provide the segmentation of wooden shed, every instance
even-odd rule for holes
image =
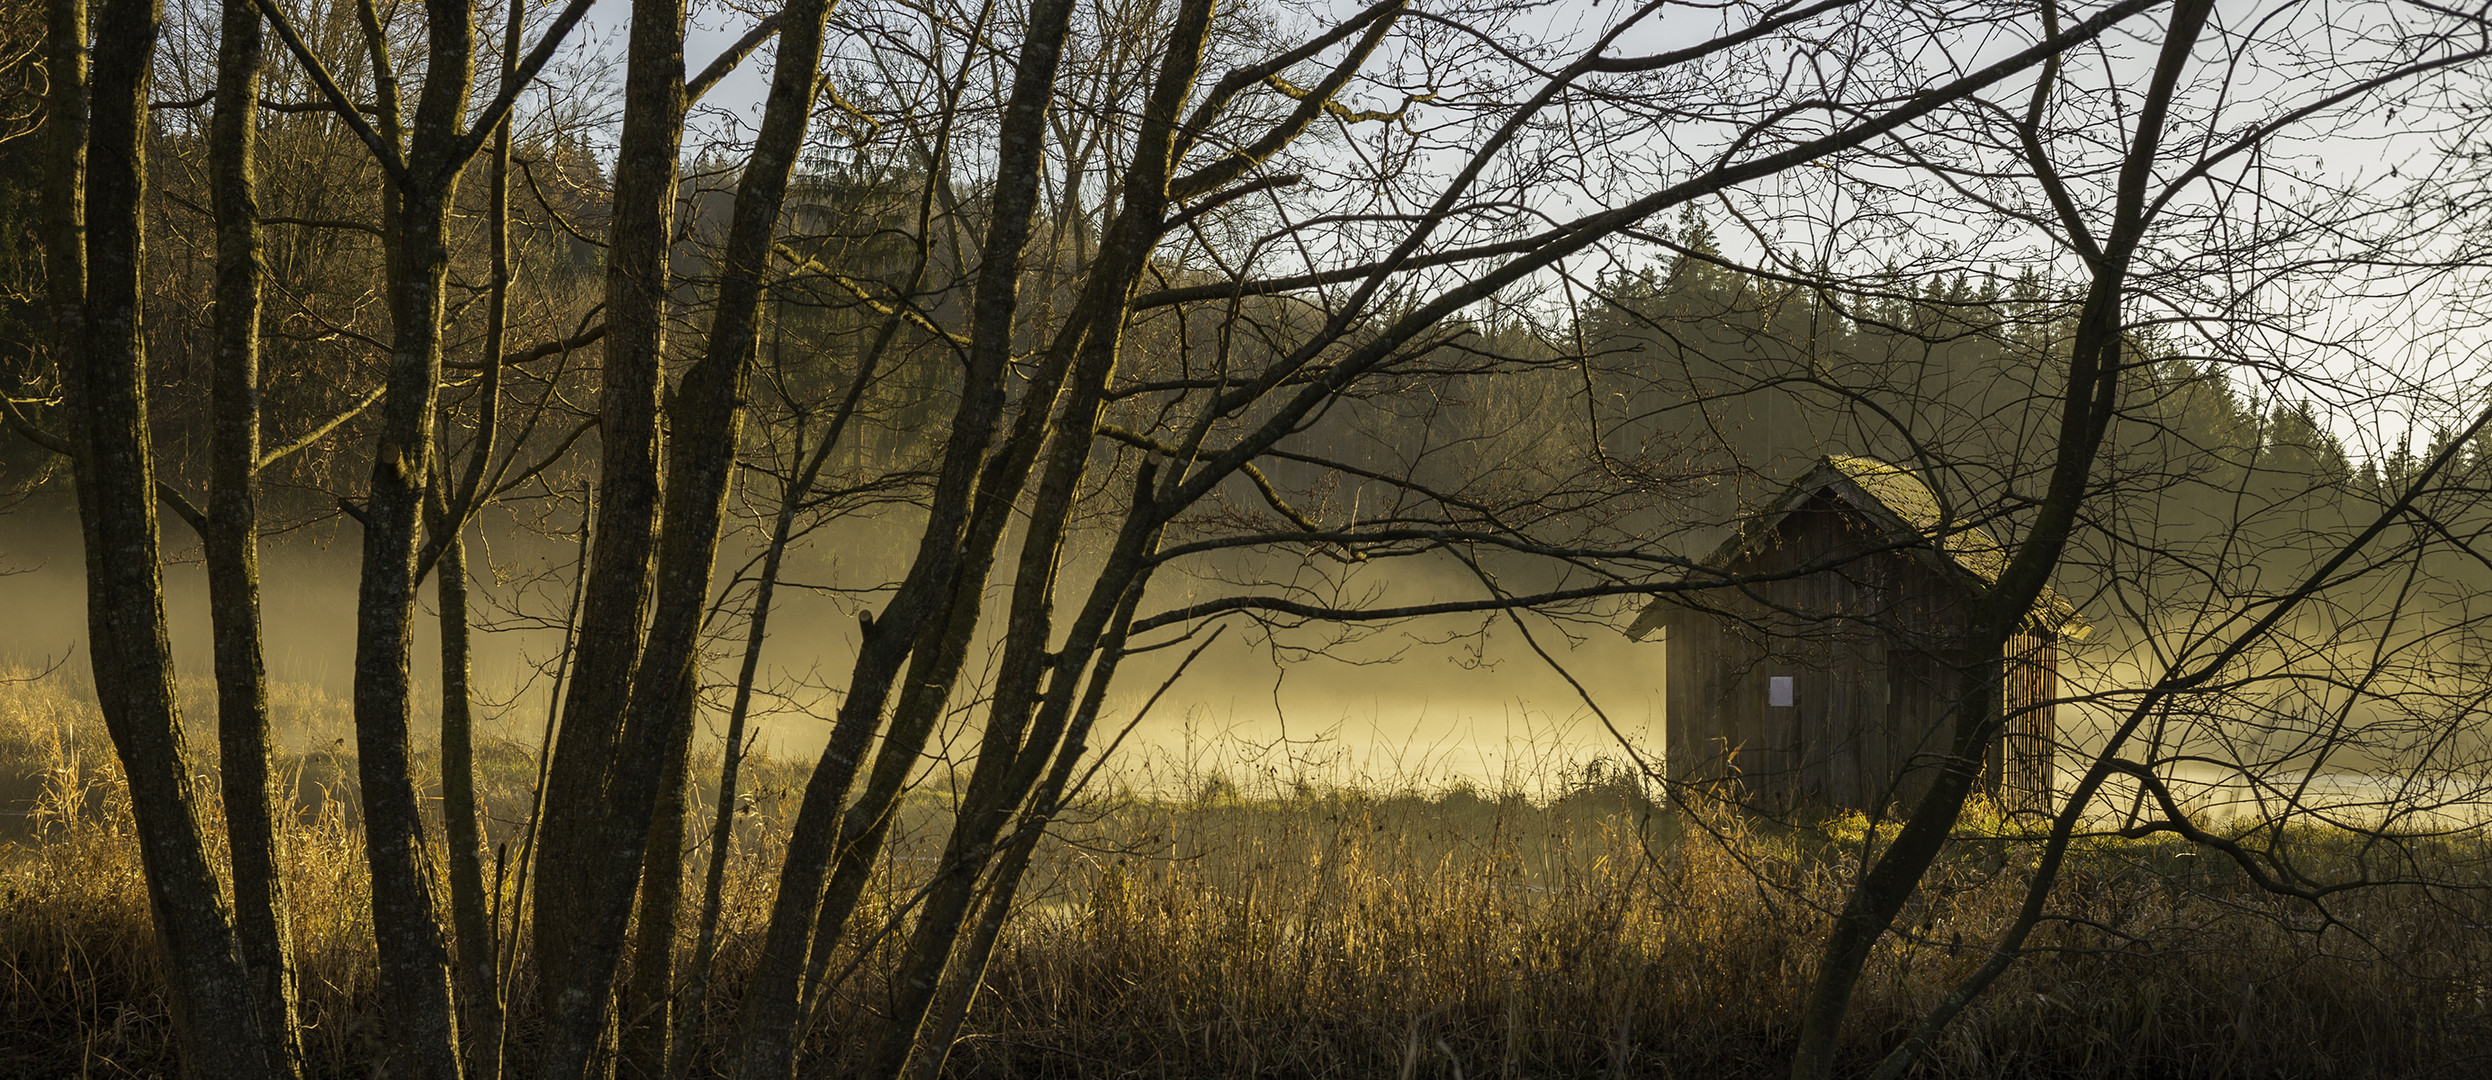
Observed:
[[[1869,808],[1917,795],[1952,738],[1964,677],[1998,677],[2008,723],[1988,753],[1984,786],[2004,804],[2039,809],[2051,806],[2059,649],[2086,631],[2068,603],[2049,589],[2000,657],[1973,657],[1963,637],[1973,597],[2004,569],[2008,554],[1987,531],[1951,516],[1929,487],[1907,470],[1865,457],[1829,456],[1819,461],[1703,561],[1710,569],[1769,578],[1743,587],[1664,596],[1645,609],[1627,632],[1640,640],[1660,630],[1665,651],[1666,769],[1675,780],[1736,782],[1742,796],[1767,802]]]

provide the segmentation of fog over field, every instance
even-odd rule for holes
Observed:
[[[2492,1058],[2492,1],[1822,0],[1592,4],[1523,0],[425,0],[36,0],[0,5],[0,1074],[427,1080],[1199,1077],[2442,1077]]]
[[[1278,654],[1267,636],[1233,631],[1197,658],[1126,738],[1118,753],[1137,783],[1191,769],[1230,769],[1247,779],[1437,787],[1453,784],[1540,792],[1567,767],[1596,758],[1624,759],[1620,743],[1574,687],[1527,646],[1503,617],[1438,616],[1345,636],[1319,628],[1282,633]],[[309,686],[344,703],[351,690],[355,589],[357,561],[352,523],[333,522],[270,539],[262,551],[267,661],[272,680]],[[507,534],[487,544],[499,572],[515,577],[557,575],[525,594],[520,619],[480,613],[474,670],[485,724],[532,745],[540,736],[575,551],[562,539]],[[84,573],[73,519],[40,502],[0,516],[0,564],[20,572],[1,580],[12,615],[0,624],[0,663],[24,671],[59,662],[72,682],[86,685]],[[774,610],[761,683],[780,695],[760,727],[764,752],[807,765],[820,753],[835,700],[822,686],[855,656],[858,599],[825,591],[789,591]],[[1605,624],[1571,625],[1571,636],[1536,618],[1533,632],[1640,754],[1656,754],[1661,735],[1661,644],[1632,642],[1621,633],[1636,608]],[[914,539],[904,526],[866,522],[815,535],[786,571],[794,581],[848,585],[889,581],[901,568],[894,546]],[[166,608],[177,664],[186,679],[210,674],[207,589],[195,545],[167,540]],[[1435,575],[1407,564],[1371,572],[1362,580],[1380,605],[1477,592],[1452,566]],[[1167,679],[1186,650],[1173,648],[1134,663],[1114,697],[1110,718],[1120,730]],[[438,625],[419,618],[414,649],[415,681],[424,700],[438,700]],[[732,685],[737,641],[715,645],[706,676],[715,684]],[[1163,606],[1177,606],[1215,588],[1170,577]],[[213,741],[211,714],[185,717],[203,740]],[[722,554],[720,583],[751,554]],[[713,746],[725,721],[711,714],[705,729]],[[713,691],[709,713],[721,712],[726,695]],[[419,719],[418,741],[433,740]]]

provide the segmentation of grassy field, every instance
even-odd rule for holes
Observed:
[[[1049,842],[951,1065],[962,1076],[1411,1077],[1761,1076],[1776,1072],[1827,915],[1856,867],[1857,818],[1800,826],[1675,812],[1617,770],[1585,764],[1538,797],[1456,788],[1245,782],[1212,768],[1100,793]],[[2039,946],[1966,1015],[1927,1064],[1925,1075],[2095,1077],[2476,1076],[2492,1070],[2492,915],[2474,891],[2402,885],[2362,891],[2319,908],[2262,894],[2173,841],[2102,840],[2079,852]],[[133,840],[99,717],[57,677],[0,684],[0,1029],[0,1076],[169,1076],[168,1031]],[[285,700],[300,807],[289,858],[307,1046],[318,1076],[372,1075],[374,975],[361,861],[339,705],[298,691]],[[1874,960],[1855,1008],[1853,1053],[1865,1064],[1968,969],[2020,897],[2033,854],[2026,840],[1986,837],[1959,845]],[[736,849],[710,1034],[725,1037],[764,914],[801,767],[765,762]],[[886,939],[839,958],[847,971],[812,1030],[811,1074],[833,1075],[876,1036],[891,943]],[[887,915],[939,838],[945,802],[932,791],[916,799],[878,887],[875,918]],[[534,771],[530,748],[505,742],[480,756],[496,838],[517,837]]]

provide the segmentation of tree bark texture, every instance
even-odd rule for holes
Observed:
[[[256,528],[261,415],[259,341],[262,273],[255,168],[259,77],[266,58],[262,16],[245,0],[223,3],[215,108],[211,132],[212,207],[217,231],[215,353],[212,387],[211,493],[202,538],[209,584],[222,785],[240,948],[252,980],[271,1065],[280,1075],[298,1075],[301,1060],[288,908],[283,879],[284,833],[277,825],[280,802],[273,786]]]
[[[278,1075],[268,1054],[255,995],[202,833],[173,683],[172,661],[164,621],[154,467],[148,423],[142,312],[142,227],[149,76],[163,12],[155,0],[106,0],[90,27],[82,0],[52,0],[47,12],[51,183],[58,197],[46,207],[47,274],[52,290],[53,342],[66,393],[88,584],[89,654],[100,706],[124,769],[184,1070],[194,1076],[263,1077]],[[91,28],[96,45],[90,70],[84,48]]]
[[[757,344],[759,313],[780,213],[812,112],[828,8],[827,0],[791,0],[782,14],[773,77],[756,142],[739,180],[719,266],[722,273],[705,348],[669,398],[666,485],[647,633],[634,669],[603,797],[572,825],[584,846],[576,862],[568,976],[580,1007],[553,1018],[545,1076],[569,1078],[585,1067],[605,1010],[621,957],[665,768],[691,736],[689,697],[697,675],[700,627],[708,608],[709,586],[742,433],[747,378]],[[680,848],[658,856],[679,861]]]
[[[691,739],[675,739],[666,750],[635,913],[636,933],[626,994],[619,1059],[621,1075],[642,1080],[662,1080],[667,1077],[676,1027],[673,1020],[678,982],[675,949],[679,934],[683,893],[683,854],[690,810],[688,792]],[[690,732],[696,704],[693,686],[686,685],[678,696],[684,731]]]
[[[393,331],[376,450],[365,504],[353,696],[385,1034],[392,1073],[429,1080],[453,1080],[463,1074],[451,967],[412,765],[411,666],[417,578],[417,529],[429,485],[441,362],[448,212],[461,164],[456,157],[473,63],[474,30],[469,9],[459,0],[428,0],[428,54],[407,157],[407,177],[386,192],[384,216],[388,299]],[[384,101],[384,131],[397,128],[390,102]]]
[[[1041,176],[1047,109],[1073,11],[1071,0],[1040,0],[1032,5],[1000,127],[996,191],[973,291],[970,342],[962,400],[956,409],[935,489],[937,498],[908,576],[864,639],[828,743],[807,786],[791,835],[761,959],[747,988],[736,1074],[744,1080],[776,1080],[793,1074],[796,1029],[801,1019],[805,980],[826,878],[839,851],[849,789],[878,731],[895,677],[918,642],[923,622],[953,600],[960,541],[969,511],[968,498],[1005,407],[1005,364],[1010,354],[1023,245],[1029,239]]]
[[[464,527],[488,497],[500,424],[503,364],[487,361],[477,390],[475,432],[466,469],[435,515],[433,544],[440,550],[437,579],[442,677],[441,732],[443,806],[455,944],[457,1016],[466,1044],[464,1067],[470,1080],[498,1080],[502,1072],[505,1013],[498,971],[498,917],[489,904],[483,869],[483,839],[475,781],[471,680],[472,654],[469,632]],[[496,127],[489,155],[488,232],[489,266],[484,357],[497,358],[505,354],[510,281],[508,180],[511,124],[506,116]],[[507,12],[500,84],[505,93],[514,88],[524,11],[514,3]]]
[[[634,0],[628,44],[623,129],[617,158],[606,280],[607,333],[600,393],[600,497],[573,658],[571,684],[550,761],[536,877],[535,941],[540,1005],[549,1025],[538,1054],[543,1076],[581,1076],[607,1022],[611,973],[599,976],[579,916],[598,905],[611,776],[620,765],[624,714],[646,623],[659,513],[660,401],[670,242],[684,113],[682,0]]]
[[[468,1044],[465,1069],[469,1077],[479,1080],[500,1075],[502,1012],[496,969],[497,945],[483,879],[483,838],[476,795],[471,680],[472,652],[468,614],[465,545],[455,531],[448,538],[436,569],[442,674],[440,735],[443,805],[457,973],[455,984],[460,1028]]]

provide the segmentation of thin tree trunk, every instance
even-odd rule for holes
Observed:
[[[869,384],[877,361],[896,333],[899,320],[892,319],[869,350],[826,433],[807,455],[803,442],[804,425],[799,421],[795,451],[806,460],[795,479],[784,488],[758,580],[722,753],[721,780],[716,797],[695,950],[678,1007],[667,1076],[688,1077],[706,1002],[709,971],[717,955],[717,929],[723,904],[724,876],[732,850],[740,770],[745,752],[746,726],[776,589],[798,510],[808,496]]]
[[[1791,1068],[1795,1080],[1831,1077],[1843,1019],[1853,990],[1868,957],[1943,846],[1980,774],[1979,732],[1996,731],[1982,710],[1995,710],[1994,681],[1980,677],[1985,665],[1967,672],[1957,706],[1958,736],[1912,815],[1855,886],[1835,920],[1809,992],[1801,1005],[1802,1037]]]
[[[44,221],[54,349],[66,390],[73,466],[86,557],[90,658],[98,699],[125,773],[178,1042],[188,1071],[204,1077],[274,1076],[255,994],[203,840],[174,688],[164,616],[141,311],[147,91],[162,8],[151,0],[106,0],[97,10],[92,73],[85,50],[89,29],[83,0],[52,0],[47,11],[49,179],[53,193]]]
[[[721,275],[708,338],[700,359],[686,370],[669,403],[668,481],[649,629],[625,716],[624,753],[611,785],[600,890],[607,901],[591,910],[581,935],[591,944],[584,968],[610,978],[622,941],[630,885],[643,871],[644,856],[668,861],[668,873],[680,875],[680,831],[673,850],[646,852],[654,801],[664,778],[654,765],[683,759],[691,735],[692,693],[697,681],[699,629],[709,606],[709,586],[742,436],[745,390],[757,345],[759,317],[777,225],[813,108],[828,6],[827,0],[792,0],[783,11],[773,76],[755,145],[739,179],[719,263]],[[666,955],[671,958],[676,882],[665,889]]]
[[[2099,251],[2089,252],[2091,278],[2072,342],[2052,476],[2026,536],[1971,618],[1968,639],[1980,664],[1971,671],[1958,708],[1958,734],[1950,756],[1897,837],[1866,871],[1834,922],[1800,1014],[1801,1030],[1791,1069],[1794,1080],[1830,1078],[1849,1002],[1870,954],[1939,854],[1978,776],[1984,749],[2001,727],[1997,657],[2013,631],[2026,618],[2074,529],[2097,454],[2120,403],[2123,303],[2128,291],[2128,266],[2150,223],[2145,205],[2167,110],[2212,8],[2212,0],[2183,0],[2174,5],[2160,53],[2119,178],[2114,214]]]
[[[453,926],[456,946],[458,1017],[467,1042],[466,1071],[470,1077],[487,1080],[500,1075],[502,1010],[496,975],[497,945],[483,882],[482,859],[483,840],[476,794],[470,681],[472,664],[463,539],[454,531],[447,539],[436,571],[442,672],[441,757],[443,802]]]
[[[830,951],[860,899],[899,799],[955,686],[975,635],[983,592],[1009,519],[1052,425],[1060,432],[1024,536],[1011,623],[981,752],[945,862],[919,914],[894,1019],[911,1031],[927,1005],[980,871],[992,856],[991,839],[1029,781],[1006,797],[1001,786],[1014,769],[1041,665],[1064,526],[1088,453],[1105,379],[1112,366],[1131,278],[1102,263],[1072,321],[1028,390],[1012,434],[985,465],[973,499],[966,539],[959,551],[951,605],[921,624],[904,688],[865,789],[843,818],[834,871],[817,916],[801,1015],[813,1015]],[[1052,407],[1069,375],[1075,384],[1060,412]],[[1078,630],[1065,655],[1087,655]],[[1198,17],[1191,29],[1208,23],[1203,5],[1191,5]],[[877,1067],[898,1069],[895,1057]],[[1132,235],[1156,235],[1145,227]]]
[[[1027,838],[1015,837],[1005,845],[996,863],[988,890],[966,935],[961,934],[943,971],[941,987],[919,1013],[921,1023],[905,1033],[895,1025],[874,1074],[918,1080],[934,1080],[940,1075],[984,974],[1041,830],[1033,828]]]
[[[466,1040],[465,1072],[474,1080],[498,1080],[501,1073],[504,1011],[497,971],[497,922],[489,908],[482,866],[483,836],[475,787],[471,681],[472,667],[463,530],[484,499],[499,434],[502,366],[498,361],[506,347],[508,294],[512,276],[508,251],[509,119],[497,125],[489,157],[488,231],[490,274],[476,432],[464,478],[437,515],[435,542],[441,550],[437,584],[442,658],[441,749],[444,821],[456,951],[458,1018]],[[501,59],[501,86],[507,92],[515,81],[524,8],[514,3],[508,9]]]
[[[649,631],[633,671],[618,744],[602,798],[574,824],[578,849],[569,881],[578,904],[569,912],[565,1012],[551,1018],[545,1077],[566,1080],[585,1070],[623,952],[636,883],[640,880],[663,764],[690,735],[688,694],[697,674],[698,641],[744,417],[744,399],[773,239],[815,98],[828,0],[790,0],[778,33],[778,57],[754,149],[739,180],[719,265],[721,277],[706,346],[668,401],[669,445],[657,574],[650,587]],[[581,679],[590,678],[584,655]]]
[[[381,996],[394,1070],[429,1078],[453,1078],[461,1074],[448,949],[444,940],[412,764],[410,672],[415,592],[415,532],[430,445],[439,349],[438,323],[445,252],[440,245],[443,200],[437,193],[419,192],[402,196],[393,237],[392,307],[399,324],[388,382],[381,440],[363,513],[364,551],[359,599],[354,700],[368,859],[372,876],[374,929],[379,943]]]
[[[572,655],[572,679],[547,771],[536,873],[535,945],[540,1006],[548,1027],[540,1042],[540,1072],[549,1079],[582,1076],[606,1027],[612,988],[583,950],[580,914],[602,902],[596,891],[608,818],[609,778],[619,765],[625,710],[645,627],[660,501],[660,403],[671,228],[684,115],[683,0],[634,0],[628,44],[623,126],[616,164],[605,290],[608,329],[600,393],[600,488],[592,551]]]
[[[1018,766],[1048,642],[1056,568],[1065,528],[1089,455],[1106,379],[1113,372],[1130,297],[1162,227],[1177,112],[1190,90],[1210,21],[1211,5],[1196,2],[1180,9],[1153,93],[1144,135],[1120,188],[1131,193],[1071,316],[1026,392],[1012,433],[985,464],[975,491],[950,607],[921,627],[906,683],[865,791],[843,817],[833,870],[818,913],[805,985],[808,996],[823,994],[830,951],[862,894],[897,802],[958,676],[977,627],[979,604],[996,549],[1051,431],[1057,433],[1022,540],[1013,606],[983,750],[943,869],[920,911],[911,961],[905,961],[897,1022],[907,1030],[928,1005],[983,868],[993,856],[992,839],[1037,777]],[[1083,656],[1119,593],[1112,589],[1067,647],[1067,656]],[[879,1068],[897,1069],[906,1037],[897,1036]],[[1061,732],[1061,707],[1047,721]],[[801,1012],[812,1016],[816,1003],[808,999]]]
[[[723,902],[724,876],[733,842],[739,774],[745,751],[745,728],[778,581],[798,511],[813,491],[822,471],[853,418],[885,355],[905,323],[904,316],[894,311],[865,352],[848,389],[820,441],[807,454],[800,417],[794,454],[805,461],[794,480],[784,487],[758,582],[727,733],[694,961],[686,981],[669,1070],[671,1077],[688,1077],[717,946],[717,929]],[[904,291],[912,293],[920,287],[927,267],[924,207],[921,203],[919,258]],[[827,952],[818,953],[801,986],[812,987],[819,984]],[[808,1000],[800,1012],[809,1015],[813,1006]]]
[[[921,1012],[921,1024],[902,1046],[895,1027],[892,1046],[886,1050],[884,1074],[912,1080],[938,1080],[985,973],[1045,825],[1058,808],[1048,801],[1034,801],[1020,828],[1005,840],[974,920],[965,935],[955,932],[957,940],[939,990]],[[1078,752],[1063,756],[1067,773]]]
[[[974,625],[974,616],[963,618],[962,609],[975,610],[986,580],[983,571],[992,551],[993,535],[973,530],[973,535],[988,537],[965,553],[955,586],[954,603],[922,623],[908,670],[908,677],[865,786],[842,818],[834,866],[816,912],[798,1016],[816,1016],[819,996],[829,991],[825,979],[833,951],[863,895],[899,804],[966,659]]]
[[[1018,296],[1022,246],[1029,236],[1043,160],[1045,116],[1074,5],[1068,0],[1040,0],[1033,4],[1001,123],[996,189],[972,303],[970,357],[937,484],[939,495],[908,577],[864,640],[830,738],[805,792],[792,832],[762,956],[746,991],[736,1075],[746,1080],[777,1080],[793,1073],[796,1029],[801,1020],[805,980],[825,883],[841,844],[848,791],[880,726],[895,678],[919,640],[920,623],[951,603],[972,488],[1005,406],[1005,372]]]
[[[871,1073],[897,1078],[915,1055],[948,1051],[919,1043],[921,1027],[932,1009],[986,870],[997,854],[996,841],[1023,806],[1071,720],[1078,675],[1143,571],[1136,545],[1154,525],[1147,487],[1138,493],[1127,528],[1056,659],[1047,657],[1061,548],[1089,460],[1104,391],[1118,354],[1129,300],[1161,228],[1178,117],[1193,86],[1213,13],[1209,0],[1193,0],[1179,8],[1124,184],[1125,202],[1072,318],[1089,323],[1058,408],[1024,533],[986,730],[937,878],[930,886],[896,978],[891,1028]],[[1031,459],[1001,459],[978,495],[989,511],[1015,503]],[[1024,409],[1046,409],[1054,402],[1032,395]],[[936,1023],[939,1032],[953,1030],[949,1017]]]
[[[495,983],[497,996],[506,1002],[516,975],[523,936],[519,928],[524,924],[537,842],[544,815],[547,781],[557,720],[565,699],[578,624],[581,618],[595,513],[593,489],[583,484],[583,511],[575,556],[574,589],[566,614],[565,636],[549,698],[543,733],[536,759],[538,767],[530,811],[512,878],[511,910]],[[505,1024],[495,1052],[498,1059],[508,1062],[509,1025]]]
[[[977,761],[935,881],[930,884],[897,974],[890,1029],[869,1076],[901,1077],[919,1055],[932,1053],[939,1064],[960,1021],[954,1008],[965,1008],[993,941],[961,940],[963,927],[977,900],[979,879],[1000,853],[1004,856],[987,902],[1008,905],[1020,871],[1011,866],[1017,856],[996,846],[1016,814],[1023,819],[1022,832],[1008,842],[1035,842],[1057,794],[1039,786],[1044,774],[1059,793],[1119,659],[1123,633],[1148,576],[1145,554],[1158,538],[1159,513],[1148,497],[1151,474],[1146,468],[1122,534],[1055,658],[1042,666],[1033,658],[1017,666],[1009,644]],[[1042,524],[1068,521],[1079,469],[1072,431],[1087,432],[1095,416],[1078,410],[1042,483],[1027,542],[1051,550],[1061,539]],[[1013,641],[1050,639],[1043,602],[1030,600],[1031,592],[1053,590],[1052,574],[1042,572],[1016,583],[1016,606],[1027,605],[1005,636]],[[946,971],[956,953],[975,968],[953,974],[971,980],[936,1007]],[[1087,657],[1100,658],[1078,709],[1076,696]]]
[[[250,972],[271,1067],[282,1076],[301,1071],[289,915],[284,884],[284,833],[276,827],[256,537],[260,410],[259,334],[262,274],[255,169],[259,77],[266,57],[262,17],[247,0],[225,0],[222,11],[215,112],[211,132],[212,201],[216,227],[216,348],[212,387],[211,491],[202,540],[208,577],[218,709],[221,774],[241,954]]]
[[[919,1027],[902,1043],[896,1026],[883,1056],[884,1074],[914,1080],[934,1080],[939,1077],[984,975],[1039,840],[1062,804],[1123,654],[1126,633],[1149,572],[1138,557],[1110,570],[1126,583],[1110,631],[1098,648],[1096,664],[1060,746],[1051,742],[1024,750],[1024,761],[1043,761],[1054,754],[1045,779],[1029,800],[1016,828],[1004,838],[984,895],[965,936],[954,926],[950,935],[958,939],[944,971],[941,986],[920,1011]],[[1147,504],[1150,471],[1146,469],[1129,525],[1142,531],[1136,553],[1156,545],[1159,530],[1154,509]],[[1201,651],[1199,646],[1178,668],[1180,675]],[[1062,696],[1069,698],[1073,679],[1067,674]]]
[[[1178,10],[1128,169],[1117,186],[1125,198],[1073,313],[1028,393],[1014,431],[981,476],[957,599],[982,593],[985,566],[1035,464],[1042,465],[1024,527],[1008,621],[978,759],[941,866],[925,895],[898,973],[889,1031],[869,1073],[881,1077],[939,1069],[1001,925],[963,929],[975,909],[1002,920],[1027,853],[998,849],[1003,830],[1019,815],[1026,828],[1012,842],[1032,842],[1051,810],[1053,794],[1030,796],[1051,762],[1068,771],[1112,670],[1121,626],[1147,577],[1146,551],[1155,544],[1162,514],[1151,493],[1153,470],[1145,469],[1122,535],[1058,652],[1049,658],[1058,561],[1088,462],[1107,381],[1117,362],[1131,297],[1162,230],[1180,131],[1176,118],[1191,94],[1212,17],[1211,3],[1188,3]],[[923,676],[914,667],[872,784],[847,819],[855,845],[844,845],[826,902],[816,966],[863,882],[903,771],[895,755],[916,752],[901,737],[913,729],[911,704],[939,707],[957,668],[939,667]],[[931,654],[956,661],[975,629],[977,607],[956,601],[953,624],[941,630]],[[1380,39],[1391,19],[1370,23],[1368,36],[1318,92],[1328,95]],[[1100,658],[1085,705],[1075,707],[1081,672],[1092,656]],[[978,907],[982,876],[991,906]],[[1275,139],[1298,130],[1285,124]]]
[[[745,751],[746,727],[761,647],[765,639],[768,616],[795,503],[797,487],[786,494],[757,588],[747,641],[722,752],[721,779],[716,799],[701,906],[698,914],[696,947],[675,1017],[673,1043],[666,1076],[687,1077],[700,1036],[710,969],[715,960],[725,875],[733,842],[740,770]]]
[[[448,212],[460,165],[454,160],[473,64],[473,13],[455,0],[427,4],[428,52],[404,178],[390,187],[384,201],[387,290],[393,333],[376,450],[365,504],[353,697],[385,1040],[393,1073],[428,1080],[454,1080],[463,1073],[450,959],[412,765],[411,667],[417,578],[417,528],[431,479],[442,343]],[[387,63],[379,28],[368,5],[364,14],[376,66]],[[395,94],[382,100],[383,130],[396,137]]]
[[[1053,413],[1048,409],[1066,372],[1061,356],[1085,340],[1079,333],[1066,333],[1024,397],[1026,411],[984,469],[971,497],[965,538],[950,554],[954,559],[951,603],[919,622],[904,683],[865,787],[841,819],[834,866],[816,915],[799,1016],[813,1016],[831,951],[863,893],[899,802],[917,768],[926,743],[945,710],[973,643],[983,594],[1010,517]],[[1043,629],[1035,637],[1008,641],[1005,668],[1025,667],[1033,653],[1029,643],[1047,640]],[[1053,529],[1043,526],[1024,539],[1025,565],[1035,543],[1038,551],[1054,551]],[[986,791],[991,775],[974,773],[969,790]],[[1049,558],[1032,573],[1052,584],[1053,564]],[[980,770],[995,768],[992,758],[981,758]]]
[[[683,738],[668,747],[649,836],[636,910],[637,936],[625,998],[624,1023],[619,1056],[623,1075],[641,1080],[659,1080],[666,1076],[675,1028],[671,1011],[675,1006],[675,950],[681,918],[684,843],[689,816],[688,793],[690,738]],[[689,732],[696,703],[693,686],[684,687],[679,698],[683,711],[682,726]]]

